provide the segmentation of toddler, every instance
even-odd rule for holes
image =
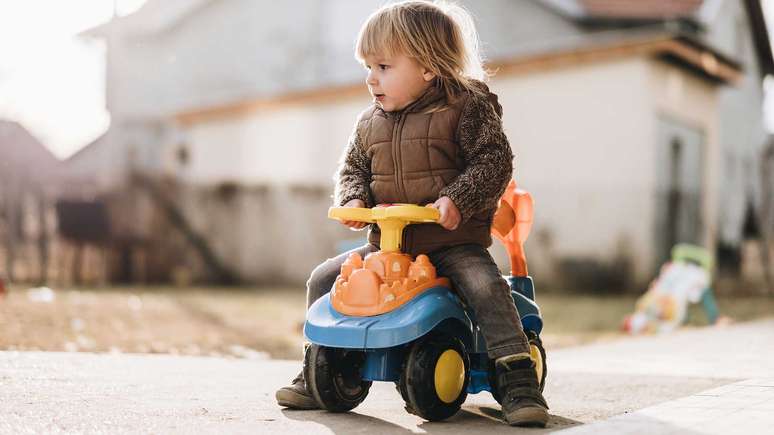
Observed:
[[[486,77],[478,51],[477,36],[470,16],[461,7],[418,1],[406,1],[385,6],[371,15],[361,29],[356,46],[356,56],[367,70],[366,84],[374,101],[358,118],[336,174],[335,205],[347,207],[370,207],[383,203],[412,203],[437,208],[441,214],[439,223],[406,226],[402,242],[403,251],[412,255],[427,254],[441,276],[448,277],[454,288],[474,313],[486,342],[488,355],[495,363],[504,418],[511,425],[545,425],[548,419],[546,403],[539,390],[534,365],[530,357],[529,346],[507,284],[487,250],[491,243],[490,227],[499,199],[511,178],[513,154],[502,128],[500,104],[482,80]],[[363,257],[379,249],[380,233],[377,225],[369,225],[368,244],[325,261],[313,271],[307,283],[307,307],[331,290],[342,264],[351,253],[356,252]],[[288,386],[276,391],[279,405],[299,409],[317,409],[318,405],[308,391],[301,372]],[[365,228],[365,222],[342,222],[352,229]]]

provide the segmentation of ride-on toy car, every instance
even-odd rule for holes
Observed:
[[[385,205],[371,209],[334,207],[329,210],[329,218],[377,223],[381,230],[381,250],[363,257],[352,253],[343,265],[331,291],[316,301],[309,309],[304,327],[304,335],[310,343],[305,352],[304,374],[308,389],[322,408],[336,413],[353,409],[366,398],[373,381],[393,381],[406,404],[406,410],[430,421],[447,419],[459,410],[467,395],[489,390],[499,403],[494,365],[486,354],[486,344],[473,315],[453,290],[447,278],[439,277],[426,255],[420,255],[415,259],[399,251],[403,228],[410,223],[437,222],[440,213],[436,209],[412,205]],[[526,192],[518,189],[512,180],[501,199],[493,222],[492,233],[505,244],[511,258],[511,276],[506,276],[526,334],[542,391],[546,375],[545,352],[539,337],[542,327],[542,319],[535,298],[533,282],[528,273],[523,247],[532,223],[532,197]]]

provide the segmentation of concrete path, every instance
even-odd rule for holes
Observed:
[[[607,433],[612,434],[638,434],[649,433],[672,434],[771,434],[774,430],[774,378],[753,379],[727,385],[676,400],[667,402],[629,414],[614,417],[604,421],[561,432],[569,435]]]
[[[469,397],[462,411],[446,422],[429,423],[404,412],[400,397],[391,384],[376,383],[366,401],[351,414],[282,410],[274,404],[273,391],[287,383],[299,370],[299,361],[246,360],[155,355],[100,355],[80,353],[34,353],[0,352],[0,433],[305,433],[469,433],[476,430],[491,433],[540,433],[557,431],[599,433],[728,433],[731,427],[745,433],[767,432],[774,424],[774,395],[774,320],[716,329],[686,330],[669,336],[635,338],[617,342],[552,351],[548,349],[549,378],[546,393],[552,416],[549,428],[542,430],[509,428],[500,421],[499,408],[487,393]]]

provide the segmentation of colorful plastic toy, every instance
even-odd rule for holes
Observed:
[[[659,275],[650,285],[647,291],[637,300],[635,312],[625,317],[622,328],[631,334],[656,332],[663,333],[670,332],[685,322],[688,312],[688,304],[701,303],[710,324],[715,324],[719,319],[719,313],[711,286],[712,256],[705,248],[688,244],[678,244],[671,249],[671,261],[666,263],[661,267]]]
[[[341,220],[353,220],[379,224],[381,231],[381,251],[363,257],[353,253],[343,265],[331,292],[315,302],[308,311],[303,333],[310,342],[305,354],[304,373],[308,388],[322,408],[335,412],[343,412],[353,409],[364,400],[373,381],[394,382],[406,404],[406,410],[430,421],[447,419],[458,411],[468,395],[489,390],[498,401],[493,363],[487,356],[485,342],[473,316],[452,289],[448,278],[438,277],[426,254],[413,259],[400,251],[401,232],[407,224],[437,221],[440,213],[435,209],[413,205],[398,204],[376,207],[372,209],[334,207],[329,210],[329,217]],[[545,353],[539,337],[543,323],[538,306],[534,302],[534,284],[528,273],[523,247],[532,223],[532,198],[512,181],[502,198],[492,228],[493,234],[504,243],[511,257],[511,275],[506,277],[530,344],[542,391],[546,376]]]

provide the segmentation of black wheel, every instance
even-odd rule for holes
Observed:
[[[531,358],[535,361],[535,366],[536,372],[539,382],[539,389],[542,394],[544,389],[547,372],[546,357],[546,353],[539,336],[532,331],[525,331],[530,347]],[[498,389],[496,372],[494,364],[494,360],[490,360],[488,377],[491,389],[491,394],[498,403],[501,403],[501,400]]]
[[[416,341],[411,347],[406,357],[398,386],[401,395],[406,403],[406,410],[429,421],[436,421],[448,418],[457,412],[466,398],[470,372],[469,358],[461,340],[444,333],[432,332],[426,336]]]
[[[361,379],[360,368],[365,360],[364,352],[345,349],[332,348],[311,344],[306,350],[304,364],[304,375],[307,387],[315,399],[322,408],[332,412],[345,412],[357,407],[366,397],[373,382]]]

